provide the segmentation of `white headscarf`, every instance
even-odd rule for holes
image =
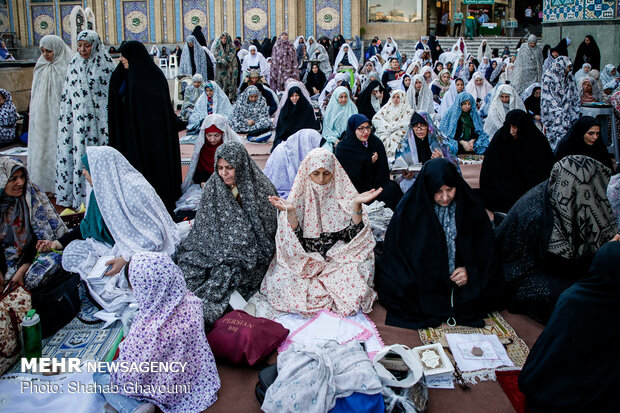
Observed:
[[[385,45],[384,45],[382,50],[381,55],[382,58],[387,61],[390,57],[394,57],[397,58],[399,53],[399,51],[397,43],[395,42],[391,36],[388,36]]]
[[[503,125],[507,113],[512,110],[517,109],[526,110],[523,102],[514,89],[510,84],[503,84],[498,86],[494,96],[490,104],[488,114],[484,124],[484,131],[486,132],[490,139],[492,139],[494,135]],[[510,95],[510,100],[507,108],[500,99],[502,94],[506,94]]]
[[[398,146],[407,132],[407,129],[412,115],[414,111],[407,101],[405,93],[400,90],[393,90],[390,94],[390,98],[386,104],[376,113],[372,120],[372,124],[376,129],[376,136],[381,140],[385,147],[388,158],[394,158]],[[395,95],[400,95],[400,103],[397,107],[392,100]]]
[[[437,79],[437,75],[430,66],[424,66],[420,71],[419,75],[420,74],[424,76],[427,72],[431,72],[431,76],[430,80],[426,80],[425,76],[424,78],[426,82],[426,83],[430,85],[431,82],[432,84],[432,81]]]
[[[233,107],[224,91],[219,86],[216,82],[211,80],[212,81],[206,81],[203,87],[205,88],[209,87],[213,89],[212,104],[212,114],[220,114],[227,118],[231,116],[233,111]],[[197,101],[193,111],[188,120],[187,129],[195,129],[208,115],[208,101],[209,99],[205,91],[199,98]]]
[[[447,92],[446,92],[441,100],[441,103],[438,109],[438,113],[441,118],[443,117],[455,102],[458,94],[456,87],[456,79],[450,83],[451,84]]]
[[[248,53],[243,60],[242,66],[242,70],[246,72],[250,72],[250,67],[259,67],[260,75],[265,78],[269,73],[270,69],[269,65],[266,60],[262,53],[258,51],[257,46],[251,45]],[[255,55],[250,54],[252,51],[256,51]]]
[[[300,43],[300,39],[302,39],[304,40],[303,44],[307,44],[306,43],[304,36],[301,35],[297,37],[293,43],[293,45],[296,51]]]
[[[348,49],[347,54],[347,58],[352,67],[357,71],[359,64],[357,58],[354,53],[352,47],[348,43],[344,43],[340,48],[333,67],[333,71],[335,74],[338,70],[339,63],[343,60],[344,56],[344,48],[347,47]]]
[[[492,54],[491,48],[486,40],[482,40],[478,48],[477,54],[477,58],[479,62],[481,62],[483,57],[491,58]],[[486,50],[483,51],[483,45],[485,45],[486,43]]]
[[[68,66],[74,55],[71,50],[60,37],[53,35],[47,35],[41,39],[40,46],[54,52],[53,60],[49,62],[40,56],[35,66],[31,91],[28,142],[28,158],[29,162],[28,169],[29,177],[43,192],[54,192],[54,182],[58,133],[59,108]]]
[[[476,100],[481,99],[479,100],[484,101],[485,96],[492,90],[493,90],[493,86],[485,79],[483,74],[479,72],[475,72],[471,79],[465,87],[465,91],[473,96]],[[477,86],[475,81],[480,78],[483,80],[483,84],[481,86]]]
[[[191,57],[189,44],[193,44],[193,57],[196,73],[200,73],[203,77],[203,79],[208,79],[208,65],[206,53],[197,40],[194,35],[188,35],[181,56],[181,60],[179,63],[178,74],[189,75],[189,76],[193,75],[192,70]],[[211,53],[212,64],[216,63]]]
[[[406,99],[408,103],[414,111],[422,110],[431,114],[434,113],[434,105],[432,92],[421,74],[418,74],[413,77],[409,88],[406,95]],[[416,99],[416,91],[415,84],[418,80],[422,85],[421,89]]]

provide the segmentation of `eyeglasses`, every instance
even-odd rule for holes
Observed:
[[[362,132],[370,132],[372,131],[372,127],[360,127],[356,129],[359,131]]]
[[[424,129],[428,127],[428,125],[420,123],[419,124],[413,125],[412,128],[415,129]]]

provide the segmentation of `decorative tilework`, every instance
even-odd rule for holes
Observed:
[[[341,5],[339,0],[314,0],[314,9],[316,17],[315,24],[315,29],[316,37],[326,36],[331,39],[342,32],[341,17]]]
[[[0,4],[0,31],[9,31],[10,25],[9,11],[8,8],[5,4]]]
[[[207,19],[208,17],[207,0],[183,0],[182,4],[183,16],[183,31],[184,39],[189,35],[190,35],[196,25],[201,25],[205,33],[208,28]]]
[[[251,41],[255,38],[262,42],[265,37],[269,37],[269,27],[268,16],[269,12],[268,7],[268,0],[243,0],[243,8],[238,13],[243,15],[243,39]],[[275,25],[274,20],[270,24]]]
[[[620,17],[620,0],[543,0],[543,22],[556,22],[580,20],[601,19],[612,19],[615,17]]]
[[[235,15],[235,37],[240,36],[244,37],[243,36],[243,31],[241,23],[242,17],[242,13],[241,0],[235,0],[235,9],[234,7]]]
[[[215,0],[209,0],[209,38],[210,40],[215,38]]]
[[[62,25],[61,24],[62,32],[62,37],[65,42],[69,45],[71,44],[71,36],[70,15],[72,10],[75,5],[73,4],[69,5],[61,4],[60,7],[60,13]],[[107,28],[106,31],[107,33]]]
[[[342,15],[346,17],[342,20],[343,27],[343,36],[347,39],[352,39],[351,26],[351,0],[342,0],[342,7],[343,11]]]
[[[305,0],[305,11],[306,9],[305,18],[305,28],[306,36],[313,36],[315,35],[314,20],[314,13],[310,12],[312,11],[314,6],[313,4],[313,0]]]
[[[271,37],[276,36],[276,9],[275,4],[276,0],[270,0],[270,12],[271,32]],[[277,35],[279,36],[279,32]]]
[[[124,40],[136,40],[145,43],[149,41],[148,36],[148,30],[149,26],[147,5],[146,1],[137,1],[133,0],[131,1],[125,1],[122,3],[123,9],[123,28]]]
[[[31,8],[31,13],[33,33],[33,44],[38,45],[42,37],[49,34],[54,34],[56,29],[54,6],[52,5],[33,5]]]

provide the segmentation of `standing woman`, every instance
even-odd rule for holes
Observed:
[[[0,145],[7,145],[15,140],[16,125],[18,117],[17,111],[12,99],[11,93],[4,89],[0,89]]]
[[[205,80],[207,79],[211,80],[214,78],[213,67],[213,62],[210,62],[207,53],[203,51],[202,47],[194,35],[188,35],[186,40],[180,60],[178,74],[192,76],[197,73],[201,74]]]
[[[542,80],[541,105],[541,120],[546,129],[546,134],[551,146],[554,151],[558,143],[566,134],[575,120],[579,117],[580,99],[572,70],[572,65],[569,58],[564,56],[559,56],[554,62],[549,70],[544,73]]]
[[[234,45],[229,34],[224,31],[220,37],[213,50],[216,61],[216,66],[215,81],[220,85],[231,101],[235,100],[237,95],[236,90],[237,81],[239,73],[239,68]]]
[[[58,115],[64,80],[67,73],[67,68],[74,55],[71,50],[59,36],[49,35],[42,38],[40,42],[41,55],[35,67],[31,92],[28,143],[29,174],[31,179],[38,184],[39,189],[44,192],[53,193],[54,189],[54,179],[56,164],[56,151],[58,131]]]
[[[109,123],[110,127],[110,145],[120,151],[133,167],[137,169],[153,187],[164,203],[168,211],[173,211],[175,203],[181,194],[181,165],[176,118],[171,103],[167,81],[163,73],[154,63],[143,44],[136,41],[128,41],[120,48],[121,62],[115,70],[110,83]]]
[[[55,191],[57,204],[69,207],[77,208],[86,201],[86,181],[81,172],[83,168],[81,158],[86,152],[86,146],[100,146],[108,144],[108,96],[111,76],[114,69],[114,64],[98,34],[91,30],[84,30],[78,36],[77,43],[79,55],[73,58],[68,67],[59,110]]]
[[[273,48],[272,55],[271,69],[270,84],[272,89],[277,92],[283,91],[285,88],[285,82],[290,78],[297,80],[299,80],[299,75],[297,59],[297,54],[293,46],[288,39],[288,33],[283,32],[280,37],[276,42]]]
[[[600,51],[598,46],[594,38],[590,35],[586,35],[584,40],[579,46],[576,55],[573,68],[573,73],[575,73],[586,63],[590,64],[592,69],[600,70]]]

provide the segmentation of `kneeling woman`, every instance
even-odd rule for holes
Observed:
[[[476,102],[472,95],[464,91],[458,95],[454,103],[442,119],[440,125],[440,130],[446,135],[448,139],[455,139],[458,143],[458,153],[467,153],[484,154],[489,144],[489,136],[484,132],[482,121],[476,107]]]
[[[248,133],[248,138],[257,136],[269,132],[272,126],[266,101],[256,86],[250,86],[239,96],[235,104],[233,112],[230,118],[232,128],[239,133]]]
[[[213,354],[205,336],[201,301],[187,289],[182,272],[165,253],[138,253],[132,259],[127,272],[127,277],[139,307],[138,312],[127,335],[119,347],[119,356],[115,363],[168,362],[186,363],[185,370],[177,373],[163,372],[159,373],[114,371],[109,375],[105,373],[95,373],[94,379],[97,384],[118,386],[120,394],[104,393],[107,402],[119,411],[126,412],[148,411],[145,407],[137,408],[143,403],[150,402],[156,405],[164,412],[197,412],[209,408],[217,399],[217,392],[220,388],[220,381]],[[173,385],[184,385],[192,391],[182,394],[172,391],[148,392],[140,389],[152,386],[174,389]]]
[[[2,190],[0,194],[0,242],[3,252],[0,256],[0,269],[4,283],[12,282],[24,285],[28,290],[51,281],[56,274],[41,272],[41,268],[31,267],[37,252],[37,248],[48,240],[53,240],[67,233],[67,228],[45,194],[39,190],[37,186],[30,182],[25,165],[19,160],[9,157],[1,157],[0,162],[0,186]],[[61,259],[60,255],[53,253],[53,260],[59,264]]]
[[[231,295],[236,290],[246,299],[250,298],[258,289],[275,251],[275,238],[277,226],[277,214],[267,197],[277,195],[276,189],[251,158],[242,143],[232,141],[223,143],[215,152],[215,172],[206,182],[194,224],[190,233],[180,246],[176,261],[186,277],[188,288],[203,300],[203,312],[206,324],[211,325],[225,313]]]
[[[163,252],[169,255],[173,254],[179,239],[176,228],[162,201],[149,183],[117,150],[110,147],[89,147],[81,160],[85,168],[82,172],[92,188],[85,217],[79,226],[58,240],[52,242],[48,241],[40,250],[60,249],[65,248],[62,260],[63,268],[70,272],[78,273],[85,280],[94,299],[108,312],[122,313],[128,303],[134,300],[124,275],[119,273],[136,252]],[[106,264],[112,268],[101,278],[88,277],[91,271],[101,257],[110,257]]]
[[[331,152],[321,147],[311,151],[301,164],[288,200],[271,196],[270,201],[280,212],[276,245],[276,255],[262,283],[261,292],[266,295],[271,305],[278,310],[310,316],[326,308],[345,317],[354,314],[359,310],[370,313],[376,294],[373,289],[374,263],[374,249],[375,243],[366,213],[362,210],[362,204],[371,201],[381,193],[381,189],[358,194],[344,170]]]
[[[456,167],[446,159],[440,158],[427,161],[412,187],[403,198],[396,209],[385,236],[384,253],[378,260],[375,281],[380,301],[387,310],[386,324],[415,329],[438,326],[443,322],[453,325],[484,326],[483,318],[493,309],[490,301],[498,284],[498,267],[494,249],[494,235],[491,223],[484,207],[457,171]]]

